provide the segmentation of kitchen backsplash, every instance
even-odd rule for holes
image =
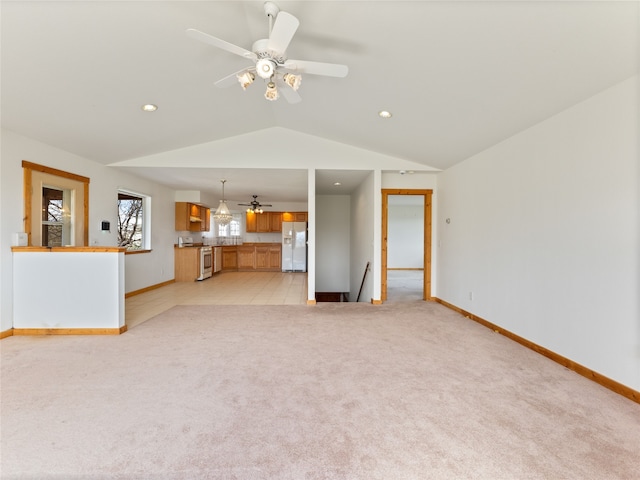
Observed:
[[[244,237],[244,242],[251,243],[281,243],[282,239],[282,234],[279,232],[272,232],[270,233],[246,233]]]

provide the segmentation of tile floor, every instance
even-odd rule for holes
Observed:
[[[387,271],[387,303],[393,303],[413,301],[421,301],[423,297],[423,270],[390,270]]]
[[[256,304],[260,305],[273,304],[306,304],[307,296],[307,273],[255,272],[223,272],[201,282],[178,282],[130,297],[125,300],[125,322],[129,329],[176,305],[237,304]]]
[[[238,305],[255,304],[259,305],[276,304],[307,304],[307,273],[255,272],[223,272],[201,282],[178,282],[125,299],[125,321],[129,329],[177,305],[233,304]],[[388,270],[388,295],[387,302],[392,303],[422,300],[422,271]]]

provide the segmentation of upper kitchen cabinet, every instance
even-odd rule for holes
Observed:
[[[281,230],[281,212],[264,212],[262,213],[246,212],[246,232],[251,233],[280,232]]]
[[[307,212],[284,212],[280,215],[283,222],[308,222],[308,217]]]
[[[210,208],[205,206],[186,202],[175,202],[175,231],[208,231],[210,228]]]
[[[270,222],[270,231],[273,232],[281,232],[282,228],[282,214],[279,212],[270,212],[269,218]]]
[[[252,212],[247,212],[246,215],[246,232],[253,233],[257,232],[257,216],[260,214],[256,214]]]
[[[247,212],[246,217],[246,232],[251,233],[282,232],[282,221],[307,222],[307,212],[267,212],[259,213]]]

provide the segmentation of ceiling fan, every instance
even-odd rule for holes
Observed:
[[[251,51],[195,29],[187,29],[186,33],[190,37],[243,57],[254,62],[254,66],[249,67],[234,73],[215,82],[217,87],[229,87],[238,81],[244,90],[255,80],[256,75],[268,83],[264,98],[271,100],[277,100],[280,91],[289,103],[297,103],[302,100],[297,91],[301,82],[301,73],[337,77],[344,77],[349,73],[346,65],[287,59],[286,51],[299,25],[299,20],[294,16],[281,10],[273,3],[267,0],[264,4],[264,11],[269,20],[269,38],[258,40],[253,44]]]
[[[264,213],[262,207],[272,207],[272,205],[270,204],[261,204],[261,203],[257,201],[257,195],[253,195],[253,200],[249,203],[240,203],[237,205],[241,206],[245,206],[249,207],[246,212],[260,213]]]

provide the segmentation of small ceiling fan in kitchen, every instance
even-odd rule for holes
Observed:
[[[242,206],[247,206],[247,212],[259,213],[263,213],[263,211],[262,207],[272,207],[272,205],[270,204],[261,204],[261,203],[257,201],[257,195],[253,195],[253,200],[249,203],[240,203],[237,205]]]
[[[272,101],[277,100],[280,92],[289,103],[297,103],[301,101],[301,97],[297,92],[301,82],[301,74],[309,74],[336,77],[346,77],[349,68],[345,65],[288,59],[286,51],[299,25],[299,20],[294,16],[281,10],[273,3],[267,0],[264,4],[264,11],[269,20],[269,35],[267,39],[257,40],[253,45],[251,51],[195,29],[187,29],[186,33],[189,37],[235,54],[252,61],[254,65],[243,69],[219,80],[214,84],[218,87],[227,87],[239,82],[244,91],[256,79],[256,75],[264,80],[267,84],[265,98]]]

